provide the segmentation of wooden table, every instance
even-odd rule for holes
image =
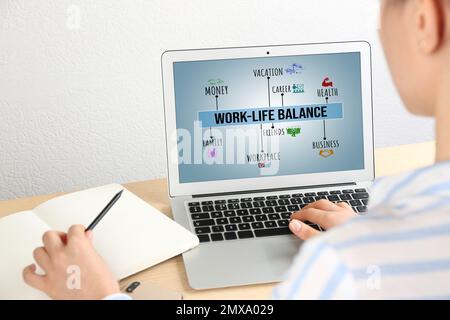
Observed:
[[[128,278],[125,280],[132,280],[136,279],[149,281],[164,288],[181,291],[186,299],[268,299],[274,284],[254,285],[229,288],[197,291],[190,288],[187,282],[186,275],[181,256],[178,256]],[[434,162],[435,142],[430,142],[377,149],[375,153],[376,165],[376,175],[379,176],[395,174],[430,164]],[[167,196],[167,184],[165,179],[159,179],[125,184],[125,187],[169,216],[172,216]],[[0,217],[16,212],[31,209],[43,202],[61,194],[46,195],[5,201],[0,202]]]

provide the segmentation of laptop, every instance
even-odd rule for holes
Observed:
[[[190,286],[195,289],[204,289],[281,281],[303,242],[291,234],[288,227],[290,214],[319,199],[327,199],[334,202],[345,201],[359,214],[365,214],[369,197],[367,189],[374,177],[371,65],[371,51],[368,42],[332,43],[169,51],[163,52],[162,61],[169,194],[174,219],[187,229],[197,234],[200,240],[199,246],[182,255]],[[307,222],[321,232],[321,227]]]

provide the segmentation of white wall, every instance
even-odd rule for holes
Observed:
[[[139,0],[51,0],[0,0],[0,199],[6,199],[93,186],[115,181],[124,182],[165,176],[163,117],[160,70],[160,53],[167,49],[277,44],[365,39],[372,43],[374,59],[373,63],[376,146],[387,146],[433,139],[432,123],[406,115],[389,77],[376,33],[377,0],[281,0],[188,0]],[[79,9],[79,26],[76,18]]]

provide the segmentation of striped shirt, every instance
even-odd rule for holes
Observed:
[[[370,190],[369,214],[365,216],[356,217],[346,223],[308,241],[303,245],[284,281],[274,289],[273,297],[280,299],[450,299],[450,162],[441,162],[431,166],[422,168],[402,175],[375,180]]]

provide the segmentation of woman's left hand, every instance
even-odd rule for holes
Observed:
[[[292,219],[289,225],[291,231],[302,240],[306,240],[321,233],[303,222],[308,221],[316,224],[327,230],[335,226],[339,225],[356,216],[356,214],[351,207],[347,203],[343,202],[334,203],[323,199],[305,206],[303,209],[292,214],[291,219]]]

